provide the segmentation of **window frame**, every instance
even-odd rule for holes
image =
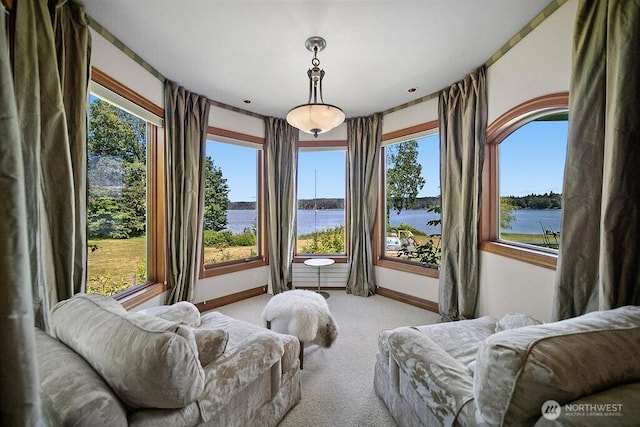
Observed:
[[[568,109],[569,92],[561,92],[541,96],[524,102],[511,109],[499,117],[487,127],[485,153],[482,177],[482,205],[480,223],[480,250],[500,255],[509,258],[549,269],[556,269],[558,255],[555,250],[512,242],[499,239],[499,155],[499,144],[517,129],[539,117]]]
[[[165,164],[165,135],[164,128],[161,124],[164,116],[164,109],[149,100],[100,70],[92,66],[90,85],[97,85],[115,95],[113,102],[120,108],[126,109],[126,105],[119,105],[118,97],[147,113],[157,117],[156,124],[147,120],[147,233],[146,237],[147,265],[147,281],[129,288],[112,296],[115,300],[121,303],[126,309],[130,309],[146,301],[163,293],[168,289],[166,269],[166,232],[165,219],[166,197],[164,184],[166,175]]]
[[[213,264],[204,264],[204,246],[201,251],[201,265],[199,278],[202,279],[260,267],[268,265],[268,256],[266,228],[266,207],[264,153],[264,138],[220,128],[208,126],[207,131],[207,139],[219,142],[255,147],[257,151],[257,169],[256,174],[257,186],[256,190],[257,212],[257,246],[258,254],[254,257],[229,261]],[[203,142],[206,146],[207,141]],[[205,149],[203,145],[203,154]]]
[[[374,232],[374,265],[399,271],[411,273],[433,278],[439,278],[439,268],[430,266],[426,266],[416,262],[386,256],[386,193],[386,146],[394,143],[423,137],[439,133],[439,123],[437,119],[410,127],[387,133],[382,136],[383,145],[380,150],[378,182],[378,205],[376,211],[376,220]]]
[[[292,263],[304,263],[305,260],[314,258],[331,259],[336,263],[346,263],[350,262],[350,254],[349,250],[350,244],[350,201],[349,175],[348,164],[348,144],[346,140],[324,140],[316,141],[304,140],[298,141],[298,153],[301,149],[311,149],[308,151],[313,151],[312,148],[329,151],[334,150],[345,150],[345,199],[344,203],[345,215],[345,254],[298,254],[297,249],[297,230],[296,233],[296,246],[294,250]],[[297,188],[296,191],[296,207],[298,202],[297,197]]]

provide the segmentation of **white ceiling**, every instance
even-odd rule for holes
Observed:
[[[396,0],[270,1],[226,0],[83,0],[88,14],[169,79],[176,81],[190,91],[202,94],[211,99],[266,115],[285,117],[290,108],[308,101],[308,79],[306,75],[312,56],[303,44],[309,36],[319,35],[327,39],[327,48],[318,55],[326,75],[324,81],[324,101],[341,107],[348,117],[373,114],[433,93],[451,84],[482,64],[549,4],[551,0],[428,0],[416,1]],[[418,89],[412,93],[407,90],[413,87]]]

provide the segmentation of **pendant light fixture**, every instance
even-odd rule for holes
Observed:
[[[312,134],[317,138],[318,134],[326,132],[336,127],[344,122],[345,118],[344,112],[339,108],[333,105],[324,103],[322,92],[322,81],[325,74],[324,70],[319,68],[320,62],[316,55],[326,47],[326,41],[322,37],[314,36],[306,40],[305,44],[306,48],[314,54],[313,58],[311,62],[312,66],[307,73],[309,80],[309,97],[307,103],[293,108],[288,113],[286,119],[289,124],[307,133]]]

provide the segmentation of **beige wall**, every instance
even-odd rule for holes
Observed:
[[[163,84],[150,73],[97,33],[91,29],[92,44],[91,53],[91,65],[97,68],[138,93],[157,105],[162,107],[164,104],[163,98],[164,94]]]
[[[378,286],[434,302],[438,302],[438,279],[390,269],[381,267],[376,267],[375,272]]]
[[[491,123],[503,113],[525,101],[547,94],[568,91],[570,75],[571,47],[574,21],[577,5],[577,0],[570,0],[544,21],[487,70],[488,104],[488,122]]]
[[[527,100],[551,93],[569,91],[571,61],[571,46],[577,0],[569,0],[492,66],[488,69],[487,76],[489,116],[489,124],[510,109]],[[489,253],[483,252],[480,259],[480,290],[477,311],[478,315],[488,315],[500,317],[507,313],[521,312],[543,321],[549,321],[551,316],[555,270],[535,266]]]
[[[571,44],[577,0],[569,0],[487,70],[488,108],[489,124],[510,109],[527,100],[551,93],[568,91],[570,74]],[[510,312],[522,312],[544,321],[550,320],[553,296],[554,271],[482,251],[480,258],[480,285],[477,314],[498,317]],[[379,286],[437,302],[437,280],[407,273],[398,272],[383,268],[376,268]],[[420,110],[414,109],[402,110],[385,117],[385,132],[408,127],[414,124],[437,119],[437,100],[432,100],[421,105]]]
[[[524,313],[542,321],[550,321],[554,287],[555,270],[535,266],[487,252],[480,252],[480,287],[478,299],[478,315],[489,315],[499,318],[508,313]]]
[[[409,128],[415,125],[439,119],[438,118],[438,98],[434,96],[434,98],[407,108],[385,115],[383,122],[383,132],[384,134],[403,129]]]
[[[121,83],[132,89],[159,106],[164,107],[164,86],[159,80],[134,61],[128,57],[101,36],[92,30],[92,65],[96,67]],[[263,267],[255,269],[200,280],[195,291],[194,302],[200,302],[265,285],[268,279],[268,267]],[[264,125],[262,120],[257,118],[212,106],[209,119],[209,125],[255,136],[264,137]],[[144,303],[135,309],[144,308],[164,303],[166,295],[162,294]]]
[[[571,39],[577,0],[570,0],[487,70],[489,123],[513,107],[527,100],[546,94],[569,90]],[[478,304],[479,315],[500,316],[509,312],[523,312],[544,320],[549,320],[552,305],[554,271],[483,252],[480,258],[480,294]],[[163,86],[158,80],[93,31],[92,64],[158,105],[163,106]],[[200,280],[195,293],[196,303],[264,285],[268,279],[268,267],[261,268]],[[437,301],[438,280],[378,267],[376,272],[380,286],[432,301]],[[386,115],[382,132],[387,133],[437,119],[437,97],[426,102]],[[260,137],[265,136],[262,120],[212,106],[209,125]],[[322,136],[318,139],[331,140],[346,139],[346,124]],[[301,133],[301,140],[314,140],[311,136]]]

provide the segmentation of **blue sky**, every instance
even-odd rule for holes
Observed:
[[[500,178],[499,191],[501,196],[521,196],[533,193],[542,194],[552,191],[556,193],[561,193],[566,153],[566,143],[568,127],[568,121],[533,121],[521,127],[510,135],[500,144],[499,159]]]
[[[500,148],[500,194],[520,196],[532,193],[561,192],[564,163],[566,148],[567,122],[550,122],[531,122],[517,130],[503,141]],[[333,150],[331,151],[301,151],[299,155],[298,182],[300,199],[312,199],[317,192],[317,198],[344,198],[346,150]],[[206,155],[214,157],[214,165],[222,168],[223,174],[228,181],[230,191],[229,196],[231,201],[255,201],[256,187],[256,149],[222,143],[207,143]],[[437,134],[418,139],[419,145],[419,153],[418,160],[423,167],[422,172],[426,182],[418,197],[435,196],[440,194],[439,161],[439,139]]]
[[[302,199],[312,199],[316,193],[318,198],[344,198],[346,175],[346,150],[332,150],[330,151],[300,151],[298,161],[298,196]],[[255,201],[256,186],[255,177],[256,170],[255,149],[223,143],[207,143],[206,154],[214,159],[214,165],[221,168],[230,188],[229,201]],[[427,149],[419,153],[419,160],[423,165],[423,175],[427,183],[419,195],[439,195],[439,178],[438,174],[439,160],[437,153],[438,136],[422,138],[426,141],[420,146]]]
[[[542,194],[552,191],[561,194],[568,126],[567,121],[533,121],[516,130],[500,144],[499,160],[500,176],[499,190],[501,196],[521,196],[533,193]],[[345,173],[346,151],[342,150],[330,151],[301,151],[299,157],[298,182],[298,194],[300,199],[312,199],[315,192],[319,198],[345,198]],[[207,143],[206,155],[213,157],[215,165],[221,168],[230,188],[229,197],[231,201],[256,201],[256,149],[224,143]],[[418,139],[419,145],[418,161],[423,166],[422,173],[426,183],[417,196],[436,196],[440,194],[439,181],[439,139],[437,134]],[[94,102],[96,98],[92,93],[89,102]]]
[[[346,175],[346,150],[332,150],[330,151],[300,151],[298,161],[298,197],[302,199],[313,199],[315,193],[318,198],[344,198]],[[223,143],[207,143],[206,154],[214,159],[214,165],[221,168],[230,188],[229,201],[254,201],[256,191],[255,174],[256,168],[255,149]],[[437,136],[426,137],[420,148],[427,148],[419,153],[419,161],[423,166],[423,173],[426,183],[419,196],[439,194],[439,179],[438,172],[439,164]]]
[[[425,186],[418,192],[418,197],[431,196],[436,196],[440,195],[440,170],[439,137],[437,134],[417,139],[419,146],[418,161],[422,166],[422,176],[425,180]]]
[[[256,201],[256,191],[257,183],[256,172],[257,164],[256,149],[247,147],[224,143],[215,143],[207,142],[206,147],[206,155],[213,158],[214,166],[221,168],[224,178],[226,178],[230,190],[229,195],[229,200],[233,202],[246,201]]]
[[[298,199],[313,199],[316,192],[318,198],[345,198],[346,168],[346,150],[330,151],[303,151],[299,152],[298,161]]]

